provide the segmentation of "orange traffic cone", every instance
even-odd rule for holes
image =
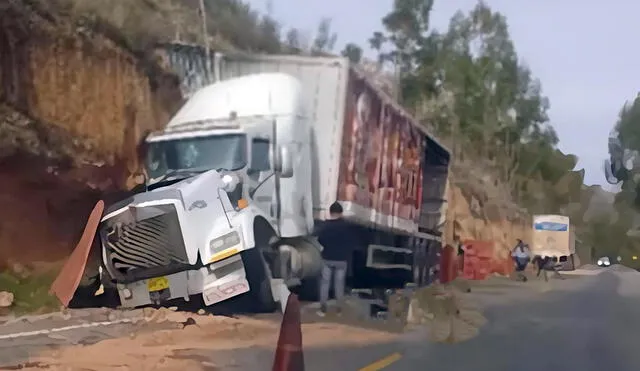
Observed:
[[[302,348],[302,340],[301,323],[300,304],[296,294],[290,294],[287,303],[283,317],[272,371],[304,371],[304,358]]]

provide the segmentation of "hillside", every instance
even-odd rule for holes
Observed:
[[[60,258],[66,254],[79,234],[82,222],[95,201],[106,193],[126,189],[131,176],[138,168],[136,149],[138,139],[144,131],[157,128],[165,122],[182,101],[176,78],[100,32],[73,22],[69,17],[29,1],[13,1],[0,3],[0,139],[0,175],[2,179],[0,192],[0,264],[9,258],[22,260]]]

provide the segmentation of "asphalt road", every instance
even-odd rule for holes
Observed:
[[[637,341],[640,337],[640,273],[609,270],[593,276],[571,277],[563,281],[553,280],[548,284],[537,282],[521,283],[498,281],[477,284],[471,295],[483,305],[489,322],[482,329],[479,336],[466,342],[452,345],[429,343],[425,331],[415,331],[403,335],[399,341],[367,347],[347,348],[305,349],[306,371],[324,370],[399,371],[421,370],[474,371],[560,371],[601,371],[607,369],[619,371],[637,371],[640,367],[640,352],[637,347]],[[269,369],[273,353],[254,349],[214,355],[217,360],[230,359],[229,363],[218,363],[229,369],[240,370],[246,365],[264,364],[264,371]]]

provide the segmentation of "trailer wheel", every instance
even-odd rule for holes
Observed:
[[[318,277],[314,277],[303,279],[301,285],[297,288],[296,288],[295,292],[302,300],[315,302],[320,300],[320,276],[316,276]]]
[[[242,252],[241,255],[245,268],[250,288],[249,295],[256,310],[260,312],[274,312],[277,308],[277,304],[273,299],[271,287],[271,272],[265,260],[259,247],[257,247]]]

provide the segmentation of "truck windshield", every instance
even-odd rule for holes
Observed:
[[[146,163],[148,174],[151,179],[157,178],[171,172],[207,171],[213,169],[237,170],[246,166],[247,160],[246,138],[244,134],[231,134],[229,135],[221,135],[189,138],[155,142],[149,144]]]

